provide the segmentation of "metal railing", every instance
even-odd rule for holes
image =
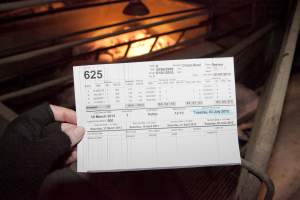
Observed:
[[[101,6],[110,5],[118,3],[122,3],[130,1],[128,0],[114,0],[116,1],[97,2],[87,3],[83,3],[70,5],[60,8],[55,9],[51,9],[47,11],[39,13],[35,13],[33,12],[29,14],[22,14],[14,16],[4,17],[0,18],[0,20],[1,24],[5,24],[18,21],[21,20],[25,20],[37,17],[48,16],[46,15],[54,14],[71,11],[75,10],[88,8]],[[28,1],[24,1],[7,3],[1,3],[0,6],[0,13],[3,12],[9,12],[13,10],[28,8],[36,6],[47,5],[52,4],[50,3],[60,2],[64,3],[63,1],[59,0],[32,0]]]
[[[157,22],[137,26],[124,30],[120,30],[113,33],[104,34],[102,35],[88,38],[84,38],[73,41],[67,41],[63,43],[55,43],[54,45],[50,46],[19,53],[15,55],[7,56],[0,59],[0,65],[5,65],[17,62],[44,55],[58,51],[62,50],[66,50],[80,45],[115,36],[140,30],[154,27],[166,24],[185,20],[208,14],[209,11],[200,9],[197,9],[195,13],[185,15],[164,20]],[[68,37],[77,36],[77,35],[97,30],[101,30],[107,28],[111,28],[116,26],[134,23],[145,20],[150,19],[157,18],[165,16],[169,16],[177,14],[181,14],[187,12],[192,12],[192,10],[186,10],[184,11],[180,11],[162,14],[134,20],[129,20],[111,25],[99,27],[94,28],[77,32],[76,33],[68,34],[55,39],[60,41]],[[214,19],[231,13],[246,7],[250,4],[244,4],[222,14],[218,16],[214,16]],[[206,20],[212,21],[213,19]]]
[[[145,25],[142,25],[124,30],[117,31],[113,33],[110,33],[94,37],[79,39],[80,40],[66,42],[62,44],[57,44],[52,46],[39,49],[7,57],[0,59],[0,65],[5,65],[10,64],[15,62],[19,62],[24,60],[40,56],[50,54],[48,53],[53,53],[57,51],[69,49],[74,47],[80,45],[91,42],[119,35],[126,33],[128,33],[139,30],[150,28],[157,26],[174,22],[176,22],[207,14],[207,11],[201,11],[203,12],[198,12],[191,14],[173,18],[165,20],[163,20],[159,22],[150,23]]]
[[[19,46],[14,49],[7,49],[1,52],[0,53],[0,58],[9,56],[13,54],[19,53],[23,53],[23,52],[35,49],[37,47],[41,47],[48,45],[52,45],[56,44],[73,37],[82,35],[83,34],[91,33],[95,31],[98,31],[110,28],[114,28],[120,26],[129,25],[137,23],[148,20],[160,18],[174,16],[172,15],[177,15],[204,10],[206,9],[202,7],[199,8],[195,8],[176,11],[168,12],[161,14],[150,16],[133,19],[123,21],[115,23],[102,26],[99,26],[74,32],[62,35],[62,36],[57,37],[44,40],[42,40],[32,43],[28,44],[25,46]],[[6,53],[8,52],[13,52],[11,53]]]

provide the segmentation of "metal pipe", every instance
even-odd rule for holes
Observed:
[[[16,118],[17,116],[17,114],[12,110],[6,106],[0,101],[0,117],[9,122],[10,122]]]
[[[76,5],[73,5],[55,9],[49,10],[47,12],[35,13],[31,14],[14,16],[10,17],[2,17],[0,20],[0,24],[6,24],[19,21],[22,20],[26,20],[31,19],[37,17],[41,17],[46,16],[52,14],[58,14],[63,12],[67,12],[75,10],[84,9],[92,7],[95,7],[109,5],[113,4],[120,3],[128,2],[128,0],[116,0],[114,1],[103,2],[97,3],[88,3]]]
[[[1,96],[0,97],[0,101],[4,101],[18,97],[27,95],[46,89],[52,87],[68,82],[72,82],[73,78],[73,76],[71,75],[69,75],[67,76],[49,81],[39,84],[29,87],[25,88],[21,90],[5,94]]]
[[[5,3],[1,3],[0,6],[0,12],[5,12],[11,10],[25,8],[47,4],[55,2],[59,2],[62,0],[24,0],[26,1],[21,1]]]
[[[275,189],[274,184],[271,178],[254,164],[244,159],[241,159],[241,166],[244,168],[259,179],[260,181],[264,183],[267,189],[267,191],[265,195],[264,200],[272,200],[272,197],[273,199]]]
[[[128,2],[130,0],[117,0],[113,1],[104,2],[92,3],[88,3],[70,6],[50,11],[43,13],[39,13],[27,16],[18,16],[12,19],[26,19],[37,16],[41,16],[49,14],[53,14],[61,12],[71,11],[77,9],[82,9],[91,7],[100,6],[111,4],[118,3]],[[16,9],[20,9],[25,8],[42,5],[51,3],[56,2],[64,2],[61,0],[27,0],[27,1],[4,3],[0,4],[0,12],[5,12]]]
[[[239,42],[238,44],[229,49],[223,53],[218,56],[220,57],[234,56],[236,55],[255,42],[273,29],[277,24],[278,23],[271,22],[259,30],[255,32],[248,37]]]
[[[65,44],[60,44],[36,50],[15,55],[0,59],[0,65],[5,65],[21,61],[39,56],[44,55],[58,51],[67,49],[72,47],[102,39],[115,36],[118,35],[135,31],[165,24],[179,21],[199,16],[206,14],[206,10],[205,12],[199,12],[188,15],[178,17],[158,22],[156,22],[149,24],[143,25],[125,30],[116,31],[116,32],[90,38],[85,38],[74,41],[63,43]]]

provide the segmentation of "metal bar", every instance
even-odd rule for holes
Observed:
[[[6,106],[1,102],[0,103],[0,116],[5,120],[10,122],[17,117],[17,114],[12,110]]]
[[[245,48],[249,46],[255,42],[259,39],[261,38],[270,31],[276,26],[276,23],[272,23],[274,22],[268,24],[259,30],[255,32],[248,37],[244,39],[236,45],[233,47],[229,49],[220,55],[218,56],[221,57],[234,56],[238,54],[240,52],[244,50]]]
[[[55,2],[61,2],[61,0],[28,0],[24,1],[21,1],[5,3],[1,3],[0,6],[0,12],[5,12],[11,10],[23,8],[25,8],[47,4]]]
[[[132,43],[134,42],[129,42],[125,53],[123,57],[125,57],[126,59],[127,56]]]
[[[30,45],[33,46],[37,46],[41,44],[42,43],[51,43],[63,40],[63,39],[67,39],[67,38],[84,34],[91,32],[100,30],[128,24],[135,23],[146,20],[158,18],[175,15],[191,12],[203,10],[203,8],[193,8],[195,9],[190,9],[172,12],[146,17],[141,18],[137,18],[124,21],[116,23],[103,26],[99,26],[92,28],[75,32],[68,34],[63,35],[59,37],[49,39],[45,40],[41,40],[37,42],[29,44],[25,46],[17,47],[16,50],[22,48],[24,53],[24,48],[26,51],[26,46]],[[5,56],[5,52],[10,51],[14,51],[14,49],[7,49],[6,51],[5,49],[4,55],[1,55],[2,57]],[[28,49],[27,47],[27,51],[31,49],[30,48]],[[20,53],[20,51],[18,52],[14,52],[16,53]]]
[[[25,1],[18,2],[4,3],[0,4],[0,12],[5,12],[16,9],[26,8],[40,5],[47,4],[55,2],[64,2],[61,0],[27,0]],[[109,4],[120,3],[127,2],[130,0],[117,0],[113,1],[93,3],[87,3],[79,5],[70,6],[66,8],[62,8],[48,12],[47,13],[48,14],[52,14],[60,12],[70,11],[76,9],[80,9],[97,6],[101,6]],[[39,13],[38,16],[41,16],[45,14],[45,13]],[[25,16],[20,16],[23,17]]]
[[[152,45],[150,50],[149,53],[151,53],[158,40],[159,36],[158,35],[155,39],[155,40]]]
[[[74,41],[63,43],[65,44],[60,44],[32,51],[19,54],[0,59],[0,65],[5,65],[16,62],[21,61],[39,56],[48,54],[57,51],[66,49],[71,48],[78,45],[91,42],[118,35],[135,31],[139,30],[153,27],[173,22],[175,22],[183,20],[188,19],[206,14],[206,10],[205,12],[199,12],[188,15],[178,17],[158,22],[156,22],[149,24],[143,25],[125,30],[116,31],[116,32],[90,38],[85,38]]]
[[[176,42],[176,44],[178,44],[185,34],[186,31],[182,31],[179,37]]]
[[[29,87],[23,89],[18,91],[5,94],[1,96],[0,97],[0,101],[4,101],[18,97],[28,95],[45,89],[56,86],[57,85],[62,84],[67,82],[71,82],[73,80],[73,76],[71,75],[69,75],[67,76],[49,81],[39,84]]]
[[[273,148],[278,129],[288,83],[290,74],[295,50],[300,28],[300,0],[297,1],[296,9],[293,15],[290,26],[287,27],[279,55],[274,65],[273,70],[266,85],[265,90],[259,104],[255,118],[254,125],[248,145],[245,158],[255,164],[262,170],[266,171]],[[260,189],[260,183],[250,174],[243,170],[242,170],[237,189],[237,196],[241,199],[256,199]]]
[[[264,200],[272,200],[272,197],[273,199],[275,189],[274,184],[271,178],[264,172],[255,165],[252,163],[244,159],[242,159],[241,162],[241,166],[251,173],[252,174],[262,182],[264,183],[267,189],[266,196],[265,194]]]

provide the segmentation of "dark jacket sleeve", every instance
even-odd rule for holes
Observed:
[[[45,177],[53,168],[56,165],[59,158],[67,153],[71,150],[71,142],[67,135],[61,131],[60,123],[55,122],[53,114],[50,108],[49,104],[43,104],[21,115],[8,125],[3,135],[0,139],[0,199],[15,200],[33,200],[37,198],[39,189]]]

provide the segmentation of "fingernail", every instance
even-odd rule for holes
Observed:
[[[83,136],[85,132],[85,129],[83,127],[77,126],[79,127],[76,127],[75,131],[74,129],[75,134],[79,136]]]

